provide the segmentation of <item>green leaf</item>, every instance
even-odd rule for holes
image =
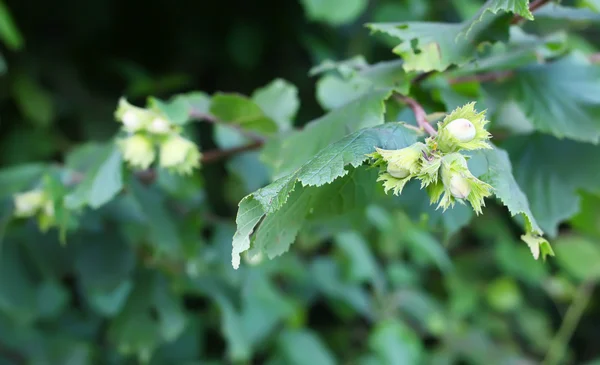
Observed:
[[[14,194],[23,191],[31,189],[35,183],[37,183],[46,169],[45,165],[35,163],[37,164],[22,164],[11,167],[7,167],[0,170],[0,199],[12,196]]]
[[[401,40],[400,44],[392,50],[404,59],[404,70],[409,71],[443,71],[452,65],[463,65],[476,57],[479,44],[485,41],[506,41],[508,37],[508,32],[510,16],[499,12],[512,10],[503,6],[502,1],[489,0],[473,19],[460,23],[411,22],[395,23],[372,23],[367,26],[374,32],[380,32]]]
[[[120,150],[112,143],[107,146],[97,151],[96,161],[89,170],[85,172],[85,177],[73,191],[65,197],[65,205],[70,209],[79,209],[87,205],[96,209],[112,200],[123,188],[122,163],[122,156]]]
[[[256,271],[250,271],[243,285],[242,299],[243,307],[241,314],[241,318],[243,328],[246,335],[254,347],[259,347],[271,332],[276,329],[277,325],[283,320],[290,317],[294,314],[294,307],[288,297],[284,296],[263,273]]]
[[[582,237],[574,236],[564,236],[557,239],[554,243],[557,256],[556,259],[560,266],[577,279],[582,281],[589,280],[596,280],[600,279],[600,247],[597,242]]]
[[[600,239],[600,225],[597,223],[600,222],[600,196],[587,193],[580,193],[581,204],[580,211],[570,221],[571,225],[579,232]]]
[[[423,351],[421,343],[417,335],[408,327],[403,323],[397,320],[391,319],[380,323],[376,326],[369,338],[369,347],[376,353],[382,364],[397,365],[422,363]]]
[[[279,340],[279,346],[286,360],[285,364],[292,365],[303,365],[307,364],[316,365],[332,365],[336,364],[334,357],[316,334],[308,330],[287,330],[280,335]]]
[[[22,326],[26,326],[36,319],[39,314],[38,309],[37,292],[34,279],[28,269],[28,263],[23,254],[19,251],[18,242],[8,241],[2,245],[2,254],[0,257],[0,312],[14,323]]]
[[[38,312],[41,317],[47,319],[53,318],[59,315],[67,306],[69,299],[69,291],[59,283],[51,279],[47,279],[38,286],[37,293]]]
[[[166,102],[151,96],[148,100],[148,105],[150,109],[163,115],[169,121],[176,125],[184,125],[190,118],[190,107],[189,103],[184,96],[177,96]]]
[[[370,281],[375,282],[379,273],[377,264],[374,256],[365,238],[355,231],[346,231],[335,236],[335,242],[348,259],[347,271],[349,279],[356,282]]]
[[[266,86],[262,88],[255,90],[252,96],[252,100],[263,110],[265,114],[277,123],[281,131],[285,131],[290,129],[300,105],[297,88],[292,84],[282,79],[276,79]]]
[[[551,19],[565,21],[563,20],[590,22],[600,22],[600,13],[587,8],[579,8],[563,6],[557,3],[552,3],[538,9],[535,14],[537,19]]]
[[[130,278],[136,262],[133,250],[115,234],[108,234],[104,236],[88,235],[82,236],[76,246],[75,271],[86,299],[93,309],[103,315],[110,316],[117,314],[124,304],[131,289]],[[108,266],[111,270],[105,270]]]
[[[592,65],[585,59],[572,55],[555,62],[530,66],[517,70],[516,74],[505,85],[497,86],[491,85],[487,87],[496,93],[496,98],[503,101],[514,100],[536,130],[554,135],[560,138],[564,137],[587,142],[597,143],[600,139],[600,120],[596,117],[600,112],[600,66]]]
[[[328,297],[335,301],[341,301],[347,304],[357,312],[369,319],[372,319],[373,306],[367,291],[356,283],[351,283],[347,282],[343,279],[341,271],[337,262],[327,258],[317,258],[312,263],[310,268],[315,285]]]
[[[29,75],[21,72],[16,74],[13,81],[12,90],[13,94],[18,106],[25,117],[39,127],[48,127],[53,121],[55,112],[51,94],[46,90],[35,80]]]
[[[482,7],[479,11],[475,17],[471,22],[469,27],[466,31],[467,35],[469,33],[474,25],[481,21],[484,16],[486,12],[490,12],[494,14],[501,12],[509,12],[520,15],[522,17],[529,20],[534,20],[533,14],[529,11],[529,0],[488,0]]]
[[[334,75],[328,74],[319,79],[317,83],[317,98],[320,104],[324,109],[329,110],[338,108],[359,97],[369,91],[373,85],[366,79],[356,77],[346,80]]]
[[[277,145],[271,145],[269,150],[265,151],[262,159],[268,161],[274,168],[276,177],[281,177],[294,171],[328,145],[339,140],[345,136],[362,128],[375,126],[383,123],[385,110],[384,100],[389,97],[390,91],[375,91],[365,95],[338,109],[334,110],[323,116],[308,123],[302,131],[293,133]]]
[[[210,113],[219,119],[224,123],[237,125],[242,128],[248,130],[268,134],[278,131],[278,126],[276,122],[265,114],[259,105],[255,102],[244,96],[237,94],[216,93],[212,98],[210,108]]]
[[[368,4],[368,0],[301,0],[308,18],[314,21],[318,21],[325,22],[332,25],[340,25],[354,21],[366,8]]]
[[[513,169],[507,152],[497,148],[489,150],[481,150],[474,153],[474,155],[484,156],[483,157],[487,163],[487,172],[479,177],[481,180],[490,184],[494,189],[494,193],[507,208],[513,216],[521,214],[525,217],[526,225],[526,231],[540,235],[543,233],[532,212],[527,197],[523,192],[513,175]]]
[[[313,76],[321,74],[327,72],[332,71],[336,71],[340,73],[343,77],[348,77],[365,68],[369,66],[363,55],[358,55],[351,58],[340,61],[335,61],[328,59],[322,62],[318,65],[313,67],[309,72],[309,76]]]
[[[4,3],[4,1],[0,1],[0,37],[7,47],[13,50],[18,50],[22,48],[23,44],[23,39],[21,34],[15,23],[11,14],[8,8]]]
[[[592,145],[566,140],[560,140],[549,136],[539,135],[512,137],[504,146],[509,152],[514,167],[513,172],[518,184],[526,194],[530,203],[531,211],[538,221],[540,226],[550,237],[557,236],[559,223],[573,216],[578,212],[580,199],[575,192],[580,189],[587,191],[598,191],[600,187],[600,167],[596,156],[600,155],[600,147]]]
[[[140,209],[144,216],[144,222],[146,227],[145,236],[153,246],[157,254],[166,255],[172,257],[179,255],[182,247],[182,240],[175,221],[175,216],[167,210],[165,206],[163,193],[152,187],[146,187],[136,180],[132,180],[131,185],[132,192]]]
[[[210,108],[210,96],[203,92],[195,91],[197,92],[192,92],[178,95],[177,98],[183,99],[187,104],[188,108],[188,112],[191,114],[204,113],[208,113]]]
[[[351,68],[352,63],[344,62],[337,64],[324,64],[312,70],[312,73],[322,72],[329,69],[337,69],[340,75],[329,73],[320,78],[317,84],[317,98],[322,107],[329,110],[338,108],[354,100],[375,89],[392,89],[400,93],[405,94],[409,91],[411,74],[403,70],[403,60],[397,60],[377,63],[372,65],[365,64],[359,67],[355,70]]]
[[[187,319],[180,304],[178,299],[170,289],[165,278],[158,273],[142,272],[139,276],[134,290],[129,297],[123,310],[111,322],[109,328],[109,338],[118,348],[120,352],[126,355],[132,354],[137,355],[141,362],[148,362],[159,345],[175,340],[184,330]]]
[[[341,140],[324,148],[310,160],[294,172],[277,180],[271,184],[247,196],[241,201],[236,221],[238,227],[233,239],[232,263],[235,268],[239,266],[239,255],[250,248],[250,235],[259,221],[266,215],[266,224],[279,228],[288,227],[292,230],[270,232],[266,230],[258,233],[264,238],[274,239],[274,242],[256,241],[263,247],[271,251],[271,257],[284,252],[293,240],[309,210],[311,197],[318,191],[317,187],[330,183],[348,173],[344,166],[350,165],[358,168],[367,158],[366,154],[374,152],[376,147],[391,149],[403,148],[416,142],[417,131],[408,128],[401,123],[388,123],[378,127],[364,129],[349,135]],[[293,199],[287,200],[296,188]],[[283,213],[277,212],[287,204]]]

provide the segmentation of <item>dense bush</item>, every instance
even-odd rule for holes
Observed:
[[[45,2],[22,0],[0,4],[2,95],[0,138],[0,364],[228,364],[311,365],[348,364],[600,364],[600,296],[593,290],[600,278],[600,95],[599,41],[600,1],[590,0],[554,2],[518,0],[378,0],[147,1],[142,3],[99,0]]]

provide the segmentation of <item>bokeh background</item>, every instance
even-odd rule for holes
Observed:
[[[61,245],[55,232],[41,234],[33,224],[3,221],[0,260],[0,364],[236,364],[305,365],[354,364],[538,364],[553,350],[561,363],[600,364],[600,293],[592,289],[600,278],[599,196],[586,193],[581,214],[562,226],[560,240],[572,242],[573,250],[562,250],[557,258],[545,263],[534,261],[519,237],[520,229],[502,208],[493,205],[461,231],[432,230],[431,221],[440,221],[440,215],[408,198],[401,205],[369,207],[360,227],[338,231],[329,239],[318,223],[302,234],[291,250],[280,258],[235,270],[230,267],[231,239],[238,199],[265,181],[239,178],[225,160],[205,167],[186,185],[177,186],[159,220],[178,220],[176,199],[189,199],[186,228],[181,230],[181,257],[162,259],[145,253],[145,245],[129,244],[130,231],[147,229],[148,225],[126,223],[130,213],[120,200],[86,216],[81,229]],[[107,141],[119,130],[113,115],[119,96],[141,105],[150,95],[162,98],[191,90],[239,92],[247,95],[278,77],[295,84],[302,104],[294,125],[301,126],[324,112],[315,96],[317,78],[308,76],[310,68],[327,59],[341,60],[362,54],[370,63],[395,58],[386,39],[371,36],[363,24],[369,21],[434,20],[457,22],[473,15],[483,2],[474,0],[439,1],[435,0],[227,0],[147,0],[143,2],[108,0],[5,0],[0,3],[0,34],[2,41],[0,92],[0,164],[5,168],[38,161],[61,163],[82,143]],[[205,151],[216,147],[210,124],[194,124],[192,133]],[[582,47],[596,47],[598,32],[576,28]],[[553,23],[527,25],[536,32],[553,32]]]

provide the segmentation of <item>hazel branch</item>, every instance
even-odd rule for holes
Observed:
[[[396,100],[409,106],[412,110],[414,114],[419,127],[424,130],[430,135],[433,136],[437,135],[436,131],[433,127],[427,120],[427,116],[424,110],[420,104],[414,99],[404,95],[396,94],[395,96]]]
[[[502,80],[506,78],[512,77],[514,75],[514,71],[510,70],[506,71],[493,72],[478,74],[462,76],[454,78],[448,80],[448,83],[452,85],[457,84],[472,82],[482,82],[497,81]]]
[[[255,142],[242,146],[226,149],[220,149],[210,150],[202,153],[201,162],[202,164],[206,164],[213,163],[239,153],[255,150],[259,148],[263,145],[263,142],[254,141]]]

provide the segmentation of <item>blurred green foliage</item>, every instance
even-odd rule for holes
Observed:
[[[490,15],[499,8],[526,15],[525,1],[491,1],[480,15],[481,0],[368,0],[147,1],[143,3],[101,0],[17,1],[0,1],[0,84],[0,364],[138,364],[400,365],[409,364],[593,364],[600,362],[600,293],[593,287],[600,281],[599,70],[594,61],[598,46],[599,1],[563,1],[561,5],[547,4],[534,13],[536,21],[508,29],[512,14]],[[509,152],[515,179],[529,200],[532,213],[551,239],[557,258],[533,261],[529,247],[519,240],[523,222],[511,220],[505,208],[490,199],[484,215],[475,217],[470,209],[460,205],[443,214],[427,203],[417,185],[408,185],[401,198],[383,195],[373,170],[357,168],[322,189],[297,187],[289,196],[294,205],[264,219],[257,235],[277,255],[287,249],[276,244],[296,238],[291,250],[276,259],[243,254],[239,270],[231,268],[232,239],[236,231],[235,213],[242,198],[280,177],[293,173],[309,159],[357,130],[388,131],[392,126],[383,122],[416,121],[410,109],[388,99],[391,89],[416,96],[429,112],[449,111],[474,99],[480,109],[487,108],[495,143]],[[184,178],[156,168],[150,175],[123,170],[121,154],[110,140],[119,129],[113,113],[122,95],[139,106],[151,95],[150,104],[182,126],[191,114],[216,117],[230,123],[188,123],[183,132],[206,153],[244,146],[253,137],[270,138],[261,151],[245,151],[204,165],[200,171]],[[56,222],[12,218],[14,194],[38,187],[46,188],[57,205]],[[370,37],[366,22],[428,22],[424,28],[396,27]],[[409,81],[425,68],[444,69],[451,63],[466,63],[414,86]],[[510,79],[494,83],[468,78],[477,72],[514,72]],[[430,60],[426,40],[434,39],[453,59]],[[471,52],[482,52],[477,63],[467,63]],[[475,157],[470,169],[488,171]],[[456,45],[456,36],[466,30],[470,37]],[[492,39],[507,42],[481,45],[473,42]],[[450,22],[448,29],[430,22]]]

